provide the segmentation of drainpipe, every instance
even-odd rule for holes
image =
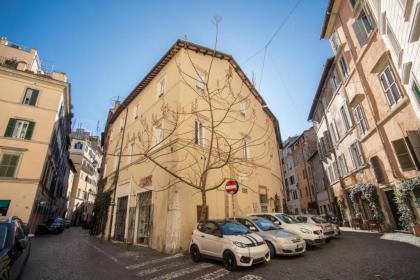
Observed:
[[[366,97],[369,107],[370,113],[372,114],[374,121],[374,125],[375,129],[378,134],[383,148],[386,156],[391,168],[393,177],[396,179],[401,178],[399,177],[391,158],[386,148],[384,137],[382,133],[377,124],[378,120],[373,108],[371,101],[366,89],[366,82],[364,78],[362,78],[361,72],[358,66],[356,59],[355,50],[349,46],[351,56],[355,66],[354,66],[357,73],[360,78],[362,87],[363,89],[363,93]],[[328,12],[329,15],[333,15],[337,16],[343,29],[343,32],[345,36],[346,42],[350,42],[349,38],[348,31],[345,26],[339,13],[334,13]],[[346,90],[343,88],[347,99],[348,99]]]
[[[122,152],[125,133],[126,125],[127,122],[128,108],[126,108],[126,111],[124,123],[122,134],[122,136],[118,158],[117,167],[115,173],[114,179],[112,184],[113,186],[113,197],[111,203],[111,209],[110,224],[108,232],[108,240],[112,239],[111,238],[111,235],[113,220],[115,206],[116,192],[119,177],[121,158]]]

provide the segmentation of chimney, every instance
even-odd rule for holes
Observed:
[[[8,44],[8,39],[5,37],[1,37],[0,40],[0,45],[4,45],[7,46]]]

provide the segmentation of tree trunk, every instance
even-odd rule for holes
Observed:
[[[200,217],[200,221],[202,221],[206,219],[207,217],[206,212],[207,214],[208,208],[207,210],[206,199],[206,192],[204,191],[203,190],[201,194],[202,198],[202,201]]]

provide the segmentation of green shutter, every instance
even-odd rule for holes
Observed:
[[[33,88],[32,93],[30,101],[30,103],[28,104],[32,105],[36,105],[36,102],[39,94],[39,90],[34,90]]]
[[[34,122],[29,122],[29,124],[26,132],[25,139],[30,140],[32,136],[35,124]]]
[[[13,118],[10,118],[6,129],[5,134],[4,136],[7,137],[12,137],[15,126],[17,120]]]

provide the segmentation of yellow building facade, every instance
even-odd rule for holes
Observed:
[[[206,189],[213,189],[206,192],[206,217],[214,219],[243,216],[252,212],[281,211],[283,183],[280,159],[281,147],[280,133],[277,121],[262,98],[231,56],[226,54],[184,41],[177,41],[165,55],[124,101],[111,111],[104,138],[104,164],[103,173],[104,191],[111,191],[112,199],[105,230],[105,237],[130,243],[147,245],[158,250],[172,253],[188,250],[191,234],[201,214],[202,192],[190,185],[200,184],[201,180],[206,180]],[[205,98],[219,89],[219,97],[224,94],[221,89],[238,99],[231,102],[222,98],[215,98],[211,114]],[[233,196],[224,192],[224,183],[231,178],[238,180],[240,187],[239,192]],[[209,170],[204,179],[203,170]],[[212,165],[207,169],[209,161]]]

